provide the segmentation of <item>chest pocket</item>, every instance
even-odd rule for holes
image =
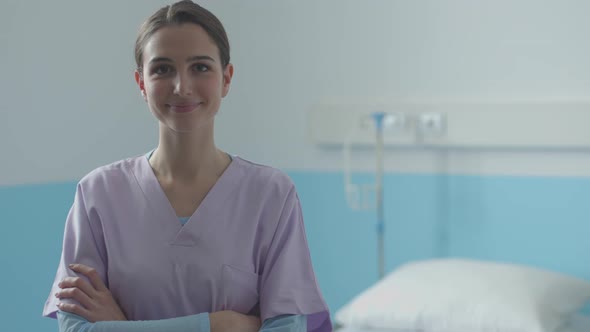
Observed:
[[[222,272],[222,280],[223,308],[226,310],[230,310],[245,314],[257,315],[259,308],[259,298],[258,283],[259,277],[257,274],[243,270],[243,269],[228,265],[223,265]]]

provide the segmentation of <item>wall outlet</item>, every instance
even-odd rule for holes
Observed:
[[[418,115],[417,128],[418,132],[423,136],[443,136],[446,131],[446,118],[443,113],[433,112],[423,113]]]

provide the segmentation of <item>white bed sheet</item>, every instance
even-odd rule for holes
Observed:
[[[565,327],[555,332],[590,332],[590,316],[580,315],[575,315],[571,320],[569,324]],[[372,329],[352,328],[344,327],[339,329],[335,330],[335,332],[421,332],[419,331],[408,330],[392,329]],[[464,332],[462,331],[456,331],[459,332]],[[469,331],[463,331],[466,332],[471,332]]]

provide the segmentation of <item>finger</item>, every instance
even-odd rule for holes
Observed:
[[[62,289],[73,288],[77,288],[83,292],[91,298],[94,298],[96,291],[92,285],[84,279],[79,277],[66,277],[57,285]]]
[[[96,269],[82,264],[70,264],[69,266],[73,271],[81,273],[87,277],[90,281],[93,287],[98,291],[103,291],[107,289],[103,281],[100,277]]]
[[[67,288],[57,292],[55,295],[58,299],[72,299],[76,301],[81,304],[84,308],[89,309],[93,309],[93,303],[91,298],[84,292],[77,288]]]
[[[57,307],[62,311],[74,314],[82,317],[88,320],[89,315],[89,311],[79,305],[76,304],[64,303],[61,302],[57,304]]]

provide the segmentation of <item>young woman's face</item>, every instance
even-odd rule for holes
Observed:
[[[220,106],[221,99],[227,95],[233,73],[233,66],[229,63],[224,70],[220,61],[218,48],[205,31],[199,26],[195,24],[183,24],[179,26],[171,26],[160,29],[146,43],[143,54],[143,67],[141,73],[136,72],[135,76],[140,89],[152,112],[163,125],[176,132],[188,132],[213,126],[213,120]]]

